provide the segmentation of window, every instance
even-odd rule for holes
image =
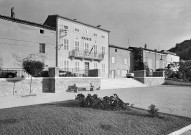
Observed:
[[[115,49],[115,52],[117,52],[117,49]]]
[[[97,34],[95,32],[94,35],[95,36],[97,37]]]
[[[152,68],[152,59],[148,59],[148,66],[151,70]]]
[[[105,38],[105,36],[103,35],[100,37]]]
[[[128,59],[124,58],[124,64],[127,64],[127,60]]]
[[[43,34],[44,34],[44,30],[40,29],[40,33]]]
[[[64,50],[69,50],[69,40],[67,39],[63,39],[63,46]]]
[[[162,58],[162,55],[160,55],[160,60],[164,60]]]
[[[75,63],[75,71],[78,72],[79,72],[79,62],[77,60]]]
[[[64,66],[63,67],[65,71],[69,71],[69,61],[65,60],[64,61]]]
[[[86,43],[84,45],[84,50],[86,53],[89,52],[89,45],[90,44]]]
[[[156,61],[156,69],[159,69],[159,61]]]
[[[102,72],[105,73],[105,64],[102,64]]]
[[[88,30],[85,30],[85,34],[88,34]]]
[[[45,53],[45,44],[44,43],[40,43],[39,46],[39,52],[41,53]]]
[[[112,57],[112,63],[115,63],[115,57]]]
[[[97,45],[94,45],[94,54],[97,54],[98,50]]]
[[[105,48],[106,47],[102,46],[102,54],[105,54]]]
[[[166,66],[166,62],[163,62],[163,68],[167,67]]]
[[[94,63],[94,69],[97,69],[98,67],[97,63]]]
[[[81,50],[79,48],[79,41],[75,41],[75,50],[77,51]]]
[[[75,28],[74,30],[75,32],[79,32],[80,31],[79,28]]]

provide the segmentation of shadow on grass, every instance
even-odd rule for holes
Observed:
[[[79,108],[80,106],[78,101],[74,100],[65,100],[67,101],[58,102],[43,104],[40,105],[43,106],[49,106],[62,107],[70,107]]]
[[[3,119],[5,120],[0,120],[0,125],[11,124],[18,123],[20,121],[17,119]]]
[[[100,124],[100,128],[104,130],[110,130],[114,127],[113,126],[106,124],[108,125],[104,124]]]

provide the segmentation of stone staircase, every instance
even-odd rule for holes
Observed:
[[[102,91],[104,89],[112,89],[121,88],[125,88],[140,87],[146,87],[146,85],[132,78],[118,78],[110,79],[112,78],[108,78],[106,79],[101,79],[101,87]]]

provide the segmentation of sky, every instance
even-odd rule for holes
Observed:
[[[168,50],[172,47],[175,47],[176,43],[180,43],[185,40],[191,39],[191,0],[0,0],[0,15],[10,16],[11,7],[15,6],[14,7],[15,13],[16,18],[17,18],[38,23],[43,23],[46,19],[48,15],[56,14],[83,22],[94,26],[101,25],[101,28],[111,31],[110,34],[109,43],[115,45],[123,47],[127,47],[131,46],[136,47],[144,47],[144,44],[147,44],[147,48],[150,49]]]

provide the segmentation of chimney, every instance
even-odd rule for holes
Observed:
[[[147,49],[147,44],[146,45],[145,43],[144,48]]]
[[[102,25],[98,25],[97,28],[100,28],[101,26]]]
[[[72,19],[75,21],[77,21],[77,19]]]
[[[14,6],[13,8],[12,6],[11,11],[11,18],[15,18]]]

